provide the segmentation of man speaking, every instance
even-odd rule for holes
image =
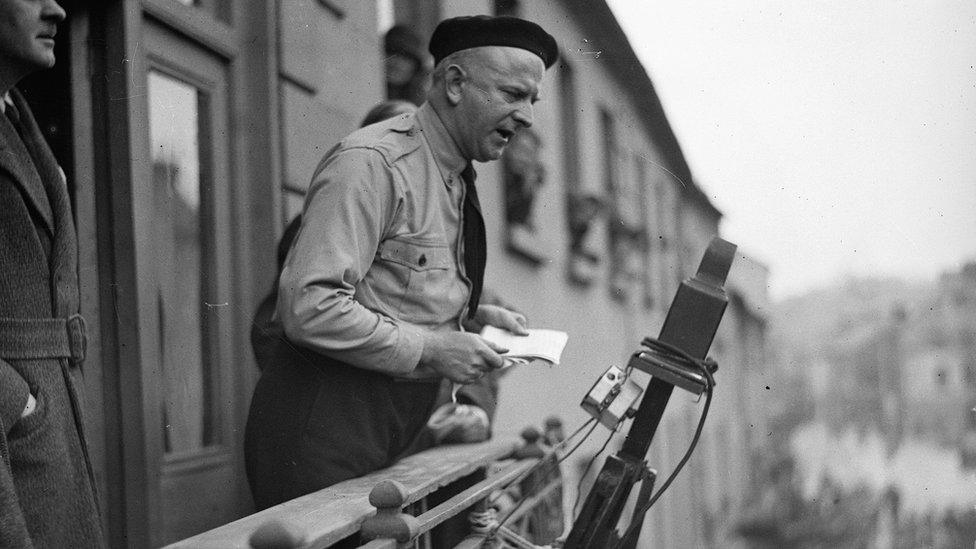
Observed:
[[[554,38],[534,23],[511,17],[472,16],[444,20],[435,30],[428,45],[435,62],[431,90],[417,111],[357,130],[325,154],[312,177],[303,212],[303,224],[281,274],[277,313],[296,356],[262,373],[252,401],[245,441],[247,469],[257,508],[264,508],[389,465],[405,454],[421,449],[415,442],[432,413],[441,379],[468,384],[503,365],[502,349],[461,328],[464,320],[525,334],[525,317],[501,307],[479,303],[485,266],[485,228],[477,196],[472,161],[496,161],[516,132],[533,125],[533,109],[545,71],[559,55]]]

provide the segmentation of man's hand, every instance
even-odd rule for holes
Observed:
[[[427,425],[434,435],[436,444],[449,443],[467,443],[480,442],[488,439],[490,435],[490,423],[487,413],[479,406],[449,403],[441,406],[433,413]]]
[[[519,313],[494,305],[483,304],[479,306],[474,318],[475,321],[482,326],[491,326],[506,330],[517,335],[528,335],[526,328],[527,322],[525,316]]]
[[[37,402],[33,394],[28,393],[28,399],[24,409],[21,415],[21,419],[25,418],[31,415],[35,411]]]
[[[499,354],[508,350],[486,341],[476,334],[464,332],[426,332],[420,362],[420,366],[429,366],[444,377],[458,383],[471,383],[489,371],[501,368],[505,362]]]

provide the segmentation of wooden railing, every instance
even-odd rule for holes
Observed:
[[[314,492],[170,545],[165,549],[308,549],[329,547],[338,542],[363,539],[363,549],[399,548],[425,544],[431,530],[455,516],[467,518],[469,511],[486,510],[486,499],[490,494],[519,481],[538,476],[543,452],[533,437],[498,436],[484,443],[441,446],[406,458],[391,467]],[[529,511],[560,485],[557,475],[551,475],[547,482],[534,481],[532,493],[504,522],[513,525],[523,522]],[[503,533],[512,531],[504,527]]]

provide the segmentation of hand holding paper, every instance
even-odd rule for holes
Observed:
[[[508,352],[502,355],[505,359],[505,367],[517,364],[523,364],[535,360],[542,360],[558,366],[564,348],[568,340],[568,335],[562,331],[543,329],[527,329],[528,335],[516,335],[504,330],[487,325],[482,331],[480,335],[485,339],[500,346],[507,348]]]

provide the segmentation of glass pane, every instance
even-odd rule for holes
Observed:
[[[208,242],[206,197],[201,179],[201,141],[200,130],[205,103],[196,88],[166,75],[151,71],[148,78],[153,208],[152,229],[158,286],[157,293],[159,315],[161,370],[163,382],[163,425],[165,451],[175,453],[189,452],[214,443],[213,428],[214,404],[211,397],[211,367],[207,355],[207,327],[205,318]]]

